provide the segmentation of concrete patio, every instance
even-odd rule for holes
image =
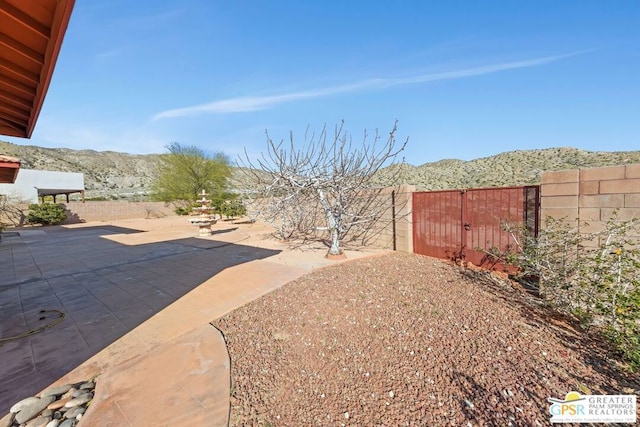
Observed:
[[[214,235],[204,238],[194,237],[198,232],[183,216],[156,219],[135,220],[16,230],[3,236],[0,246],[0,339],[15,336],[51,322],[52,314],[40,310],[58,310],[66,315],[62,322],[44,331],[27,337],[3,342],[0,346],[0,375],[3,385],[0,395],[0,415],[4,414],[12,404],[53,384],[78,381],[98,377],[95,399],[83,420],[83,425],[169,425],[174,423],[219,426],[228,423],[230,376],[230,364],[222,335],[208,322],[318,267],[335,263],[322,257],[327,248],[320,247],[293,250],[268,238],[269,228],[258,224],[234,224],[222,221],[214,226]],[[377,252],[350,252],[348,260]]]

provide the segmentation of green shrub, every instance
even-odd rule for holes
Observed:
[[[191,209],[187,208],[189,207],[184,207],[180,206],[173,209],[177,216],[178,215],[182,216],[187,215],[190,213]]]
[[[521,277],[538,277],[540,293],[552,306],[578,319],[585,328],[596,326],[635,371],[640,369],[640,246],[638,240],[640,233],[640,219],[619,220],[615,214],[606,223],[602,231],[588,234],[580,233],[578,227],[569,227],[566,221],[549,218],[536,239],[525,228],[503,225],[510,233],[514,242],[510,249],[500,253],[495,251],[491,255],[519,268]]]
[[[232,198],[234,199],[229,199],[224,202],[221,206],[219,212],[228,218],[233,218],[240,217],[246,214],[247,210],[242,200],[236,198]]]
[[[27,218],[27,222],[32,224],[51,225],[59,224],[68,218],[67,217],[64,206],[59,204],[45,203],[41,204],[29,204],[29,212]]]

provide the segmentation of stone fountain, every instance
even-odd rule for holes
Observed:
[[[207,194],[206,194],[205,190],[202,190],[200,202],[201,206],[193,208],[193,212],[200,213],[188,220],[193,224],[199,227],[199,236],[208,236],[212,234],[211,225],[215,224],[217,221],[212,213],[212,211],[215,209],[209,205],[211,201],[206,198]]]

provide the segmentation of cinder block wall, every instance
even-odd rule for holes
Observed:
[[[543,172],[541,178],[541,218],[544,222],[544,218],[551,217],[557,219],[577,220],[579,216],[578,206],[579,190],[579,180],[580,170],[567,170]]]
[[[395,225],[395,233],[396,245],[395,249],[402,252],[413,253],[413,235],[412,212],[412,194],[416,191],[416,187],[413,185],[402,185],[395,191],[395,214],[396,218]]]
[[[142,218],[156,218],[174,215],[174,206],[166,204],[162,202],[139,202],[117,201],[93,201],[89,202],[71,202],[63,204],[67,211],[67,220],[63,223],[67,224],[72,223],[98,221],[105,221]]]
[[[399,185],[401,186],[387,188],[381,192],[380,196],[383,200],[385,205],[385,210],[381,218],[377,223],[369,225],[370,230],[364,244],[386,249],[394,249],[398,251],[411,253],[413,251],[412,220],[411,212],[412,206],[412,193],[416,190],[414,185]]]
[[[640,164],[607,167],[543,172],[541,182],[541,218],[543,227],[545,218],[550,217],[576,222],[582,232],[587,233],[600,231],[616,211],[620,220],[627,220],[633,217],[640,218]]]

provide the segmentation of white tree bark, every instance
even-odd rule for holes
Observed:
[[[315,218],[314,209],[320,208],[325,224],[322,228],[328,231],[330,242],[329,254],[336,255],[342,254],[342,241],[349,233],[366,232],[367,225],[377,220],[388,207],[379,200],[376,181],[379,170],[394,164],[396,157],[405,149],[407,141],[398,145],[395,139],[396,125],[392,129],[386,142],[381,143],[378,131],[370,142],[366,131],[361,145],[354,145],[350,136],[344,130],[344,122],[336,126],[334,136],[329,141],[325,126],[318,136],[305,134],[305,142],[301,148],[294,146],[292,133],[288,144],[274,143],[267,133],[268,149],[257,161],[253,161],[245,154],[244,164],[249,166],[243,170],[248,171],[250,185],[262,195],[272,197],[274,209],[283,232],[288,218],[293,221],[290,230],[305,233],[308,229],[306,221]],[[400,177],[401,167],[388,168],[387,185],[397,185]],[[321,229],[314,223],[313,230]]]

